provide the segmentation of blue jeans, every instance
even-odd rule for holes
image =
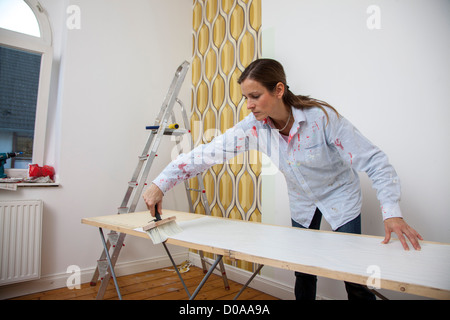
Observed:
[[[295,272],[296,279],[295,286],[295,294],[296,300],[315,300],[316,298],[317,276],[298,272]],[[349,300],[376,300],[375,296],[372,292],[368,290],[366,286],[348,282],[344,282]],[[335,232],[343,232],[348,233],[361,234],[361,214],[358,217],[335,230]],[[314,229],[319,230],[322,216],[322,214],[317,207],[315,214],[309,227],[309,229]],[[303,226],[292,220],[292,226],[295,227],[304,228]]]

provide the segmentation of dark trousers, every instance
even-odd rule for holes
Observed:
[[[298,272],[295,272],[296,279],[295,286],[295,294],[296,300],[315,300],[316,298],[317,276]],[[345,286],[349,300],[374,300],[376,299],[374,294],[368,290],[366,286],[348,282],[345,282]],[[359,215],[358,217],[335,230],[337,232],[361,234],[361,216]],[[318,208],[317,208],[309,229],[320,229],[322,214]],[[303,226],[292,220],[292,226],[295,227],[304,228]]]

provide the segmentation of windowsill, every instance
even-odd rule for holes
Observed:
[[[9,190],[14,191],[18,189],[16,188],[23,187],[34,187],[32,188],[39,187],[58,187],[61,185],[58,183],[0,183],[0,190]]]
[[[5,172],[10,179],[18,179],[17,181],[5,182],[0,182],[0,190],[11,190],[15,191],[18,187],[22,188],[23,187],[33,187],[31,188],[40,187],[59,187],[60,185],[59,180],[56,176],[56,181],[42,183],[40,182],[32,182],[20,181],[20,179],[26,179],[27,177],[28,170],[24,169],[5,169]]]

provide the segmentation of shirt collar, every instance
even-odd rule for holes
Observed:
[[[296,123],[300,124],[302,122],[306,121],[306,118],[305,114],[303,110],[298,108],[292,107],[293,114],[294,118],[294,124]]]

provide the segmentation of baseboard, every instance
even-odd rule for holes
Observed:
[[[70,273],[62,273],[45,276],[43,276],[38,280],[29,281],[7,285],[0,286],[0,300],[3,300],[25,295],[66,287],[68,278],[73,274],[69,272]],[[158,257],[128,262],[117,263],[115,269],[116,276],[121,276],[167,267],[172,265],[168,256]],[[80,270],[80,283],[86,283],[90,282],[96,267],[91,267]],[[174,261],[178,264],[188,259],[189,255],[188,252],[182,252],[180,253],[172,254]]]
[[[248,286],[252,288],[268,294],[278,298],[282,300],[290,300],[294,299],[294,290],[292,286],[286,285],[273,280],[269,278],[263,276],[257,275]],[[227,278],[238,283],[245,284],[253,273],[230,265],[225,264],[225,268],[227,276]],[[200,256],[197,254],[189,251],[189,260],[196,266],[202,268]],[[220,271],[216,269],[213,273],[220,275]],[[210,259],[206,259],[211,263],[214,262]]]

